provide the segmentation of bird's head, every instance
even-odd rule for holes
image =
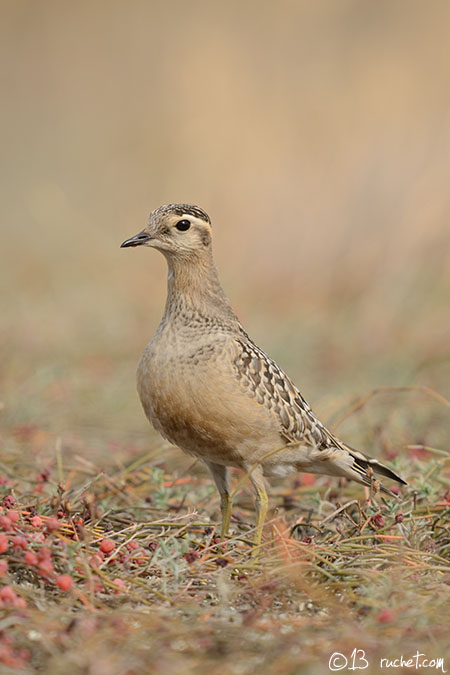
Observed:
[[[146,227],[140,232],[122,243],[121,247],[149,246],[158,249],[168,258],[175,256],[181,258],[194,258],[202,254],[211,247],[211,222],[207,213],[197,206],[185,204],[170,204],[159,207],[151,213]]]

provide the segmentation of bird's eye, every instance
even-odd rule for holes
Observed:
[[[190,227],[191,224],[190,221],[186,220],[181,220],[177,222],[176,227],[179,231],[187,231]]]

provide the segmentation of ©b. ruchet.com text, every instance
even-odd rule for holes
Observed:
[[[417,651],[414,655],[408,656],[401,655],[393,658],[380,658],[379,663],[380,670],[394,668],[411,668],[417,670],[423,668],[431,668],[447,673],[445,666],[444,658],[430,658],[424,653]],[[355,648],[348,657],[339,652],[334,652],[330,657],[328,664],[330,671],[340,671],[345,669],[351,671],[360,670],[364,670],[370,666],[369,660],[364,650]]]

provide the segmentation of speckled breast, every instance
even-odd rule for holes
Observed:
[[[188,347],[184,344],[182,348],[169,338],[163,345],[165,334],[155,337],[145,350],[139,363],[137,377],[138,390],[146,415],[158,431],[171,442],[189,453],[220,464],[242,466],[242,456],[246,457],[253,446],[269,435],[276,435],[275,426],[265,410],[249,398],[246,406],[247,399],[242,397],[242,390],[234,371],[233,363],[236,347],[234,341],[226,337],[198,345],[192,344]]]

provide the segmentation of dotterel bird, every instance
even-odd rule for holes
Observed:
[[[373,485],[373,472],[405,484],[404,480],[388,467],[352,448],[333,435],[317,418],[300,392],[281,368],[260,349],[245,332],[222,289],[212,254],[212,231],[210,217],[200,207],[184,204],[168,204],[153,211],[144,230],[122,243],[121,247],[147,246],[160,250],[168,262],[168,292],[163,319],[141,357],[137,372],[137,387],[145,413],[152,424],[170,442],[205,462],[211,473],[221,497],[222,536],[226,536],[231,518],[228,467],[237,467],[247,472],[256,492],[256,519],[255,542],[260,543],[268,502],[263,476],[285,476],[292,472],[301,471],[349,478],[367,486]]]

